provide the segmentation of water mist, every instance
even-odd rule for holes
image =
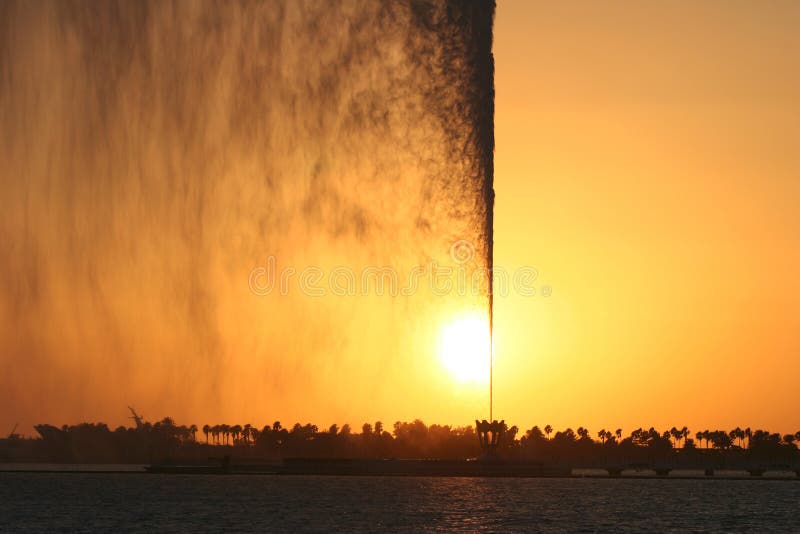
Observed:
[[[391,266],[401,273],[428,263],[452,264],[450,244],[466,239],[477,249],[470,270],[492,268],[493,154],[493,1],[287,1],[262,2],[58,1],[0,3],[0,243],[0,405],[0,424],[101,420],[123,424],[128,403],[152,419],[169,415],[186,422],[327,418],[340,421],[424,415],[428,406],[445,406],[430,418],[470,414],[452,406],[433,378],[429,340],[441,315],[465,304],[462,297],[436,295],[423,286],[408,297],[311,297],[294,283],[310,265],[327,273],[337,267]],[[287,291],[258,296],[248,287],[249,274],[269,258],[296,272]],[[487,289],[469,299],[492,310],[490,275]],[[397,409],[397,389],[417,400]]]

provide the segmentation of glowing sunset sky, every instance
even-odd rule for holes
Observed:
[[[799,426],[796,379],[800,364],[800,246],[800,157],[800,33],[800,5],[795,2],[500,2],[496,22],[496,261],[501,264],[533,264],[554,290],[550,300],[497,299],[497,412],[515,421],[590,426],[709,426],[762,425],[789,430]]]

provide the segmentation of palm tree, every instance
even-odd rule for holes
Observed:
[[[646,445],[651,435],[652,427],[650,431],[646,431],[641,428],[637,428],[631,432],[631,440],[634,444],[639,445]]]
[[[525,435],[521,440],[522,443],[529,443],[533,444],[537,442],[545,439],[544,434],[540,428],[536,425],[530,429],[526,431]],[[531,446],[530,444],[526,446]]]
[[[206,444],[208,444],[209,440],[209,435],[211,428],[208,424],[205,424],[202,428],[202,430],[205,435],[206,440]]]
[[[231,426],[231,431],[233,438],[233,444],[237,444],[241,435],[243,429],[241,425],[237,424],[232,427]]]
[[[544,432],[547,437],[548,441],[550,438],[550,434],[551,434],[553,430],[552,426],[548,424],[544,428]]]
[[[516,435],[518,434],[519,430],[518,426],[514,425],[504,431],[504,435],[508,437],[505,438],[507,445],[513,447],[519,443],[516,439]]]
[[[601,429],[597,434],[598,438],[600,439],[602,444],[605,444],[606,440],[606,435],[607,431],[605,429]]]
[[[668,431],[668,437],[674,439],[675,445],[676,449],[677,448],[679,439],[680,439],[681,435],[680,431],[674,426]]]
[[[741,428],[737,426],[736,428],[730,431],[729,436],[732,441],[738,440],[741,447],[743,447],[743,445],[745,434]]]
[[[726,450],[730,448],[733,443],[729,433],[722,430],[717,430],[710,433],[710,437],[712,444],[714,448],[719,449]]]
[[[621,428],[617,428],[619,429],[616,429],[615,434],[617,441],[619,441],[623,438],[622,437],[623,432]]]
[[[686,441],[689,435],[689,429],[685,426],[684,425],[680,431],[681,435],[683,439],[683,445],[685,448],[686,444]]]

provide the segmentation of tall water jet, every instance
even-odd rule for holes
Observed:
[[[493,2],[491,16],[487,21],[488,25],[480,34],[481,43],[478,45],[481,52],[478,62],[478,78],[476,85],[481,87],[481,98],[482,104],[479,108],[481,114],[478,120],[478,133],[480,140],[484,182],[482,189],[485,208],[485,243],[486,251],[488,312],[489,324],[489,421],[493,421],[493,368],[494,346],[493,270],[494,262],[493,250],[494,240],[494,205],[495,199],[494,180],[494,61],[492,50],[492,36],[494,9]]]
[[[391,266],[402,288],[415,265],[448,264],[450,244],[463,238],[481,249],[471,269],[492,269],[493,60],[490,52],[494,1],[289,1],[224,3],[139,1],[53,1],[0,3],[0,199],[0,238],[5,252],[0,258],[0,404],[15,408],[0,414],[0,424],[97,420],[124,422],[129,403],[149,417],[164,415],[195,422],[270,418],[348,420],[415,417],[436,405],[435,419],[464,418],[473,408],[442,392],[429,346],[442,317],[465,304],[457,295],[440,295],[425,284],[395,299],[351,294],[349,279],[336,269],[343,266],[355,272]],[[249,285],[255,268],[269,269],[274,259],[277,272],[271,293]],[[410,401],[398,410],[395,392],[402,387]],[[324,298],[318,298],[319,272],[325,273]]]

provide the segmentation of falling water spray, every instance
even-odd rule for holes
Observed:
[[[358,420],[364,417],[417,417],[439,396],[428,343],[443,314],[464,307],[455,296],[439,297],[422,288],[406,299],[311,297],[296,282],[309,268],[329,272],[336,267],[391,266],[400,272],[435,261],[447,263],[450,244],[462,238],[476,244],[477,269],[492,269],[493,151],[493,61],[491,53],[494,1],[461,0],[209,2],[10,0],[0,3],[0,256],[0,405],[14,407],[0,413],[0,425],[93,420],[124,423],[129,403],[150,418],[167,415],[194,422],[268,418]],[[254,295],[248,286],[249,274],[270,256],[295,273],[285,294]],[[417,401],[396,412],[396,390]],[[491,275],[488,294],[490,329],[493,325]],[[465,416],[455,410],[431,417]]]

